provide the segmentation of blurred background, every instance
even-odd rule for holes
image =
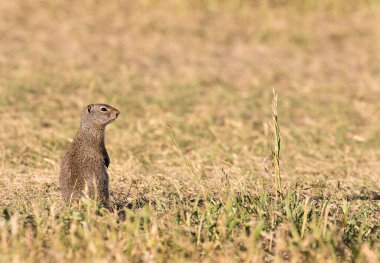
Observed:
[[[124,0],[84,0],[78,1],[56,0],[2,0],[0,7],[0,261],[11,262],[124,262],[301,262],[378,262],[380,251],[379,171],[380,167],[380,0],[374,0]],[[106,143],[111,160],[109,169],[111,202],[119,210],[114,213],[103,212],[88,200],[70,208],[62,205],[58,183],[60,157],[75,135],[83,108],[89,103],[109,103],[121,111],[120,117],[107,128]],[[278,94],[278,121],[281,133],[280,165],[285,195],[278,194],[273,178],[270,155],[274,144],[271,105],[274,89]]]
[[[170,0],[166,1],[97,1],[93,0],[75,1],[15,1],[0,2],[0,116],[1,165],[3,173],[8,175],[41,174],[55,182],[59,166],[59,158],[78,127],[81,109],[89,103],[102,102],[109,103],[122,111],[120,117],[109,129],[107,139],[114,167],[128,174],[177,175],[183,173],[183,161],[170,135],[174,132],[180,148],[189,160],[197,173],[207,178],[216,167],[225,165],[233,176],[260,176],[262,169],[262,160],[270,153],[269,146],[272,142],[270,135],[272,88],[279,93],[279,118],[283,140],[282,159],[285,178],[317,178],[339,180],[372,187],[377,185],[374,171],[379,168],[380,54],[380,1],[293,0],[187,1]]]

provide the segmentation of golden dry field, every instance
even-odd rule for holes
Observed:
[[[151,0],[121,1],[3,0],[0,6],[0,262],[380,262],[380,1],[376,0],[219,0]],[[107,128],[106,143],[111,159],[109,171],[112,200],[115,210],[111,213],[88,200],[69,207],[62,204],[58,182],[60,157],[76,133],[82,108],[97,101],[107,103],[121,110],[119,118]],[[278,94],[278,106],[272,108],[273,90]],[[279,125],[281,141],[276,133],[275,124]],[[278,123],[271,117],[277,109]],[[278,175],[283,183],[279,187]]]

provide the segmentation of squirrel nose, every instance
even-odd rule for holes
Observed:
[[[116,117],[119,117],[117,116],[121,113],[120,112],[116,112]]]

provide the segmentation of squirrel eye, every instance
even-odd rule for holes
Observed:
[[[101,107],[100,110],[105,112],[106,110],[107,112],[107,108],[105,107]]]

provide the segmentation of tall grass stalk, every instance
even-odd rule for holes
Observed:
[[[169,132],[177,150],[181,157],[182,157],[184,164],[192,178],[196,180],[202,192],[203,196],[203,198],[206,198],[206,192],[202,183],[202,179],[195,175],[195,174],[192,167],[190,162],[189,161],[183,153],[177,141],[173,131],[173,127],[168,124],[167,125]]]
[[[309,204],[310,198],[308,197],[305,199],[304,208],[302,222],[301,235],[301,239],[305,238],[304,237],[307,225],[307,219],[309,211]]]
[[[283,189],[282,184],[281,175],[280,164],[280,160],[281,140],[280,129],[278,121],[278,110],[277,112],[278,98],[277,94],[274,89],[273,92],[273,98],[271,107],[272,111],[272,121],[271,125],[273,130],[274,140],[274,150],[272,147],[272,159],[274,170],[275,181],[276,189],[276,196],[277,198],[279,194],[282,196]]]

